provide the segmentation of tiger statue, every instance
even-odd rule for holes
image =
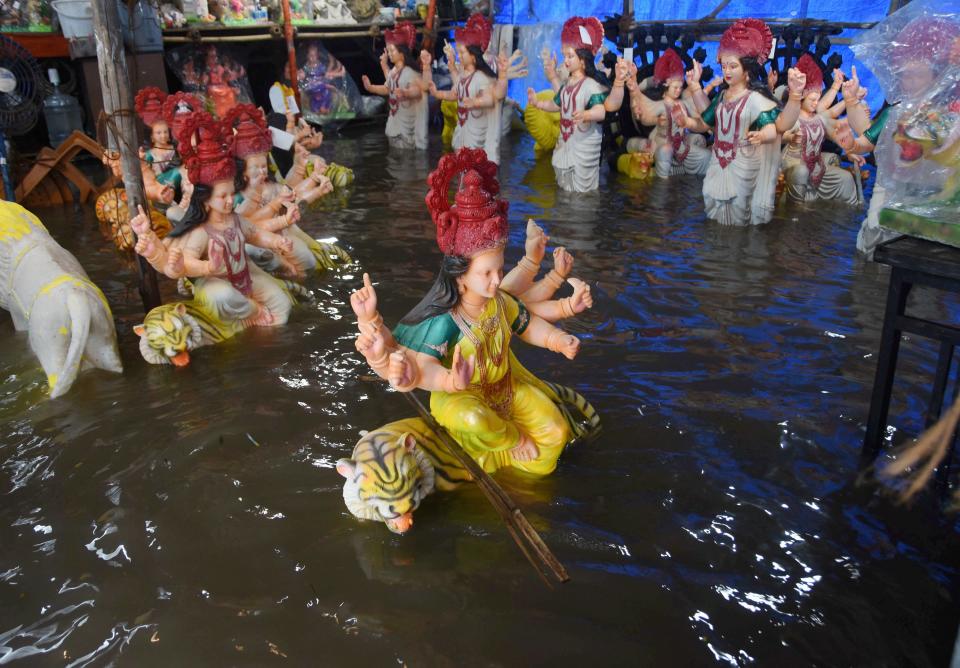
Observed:
[[[340,189],[352,184],[355,179],[354,171],[351,169],[337,163],[329,163],[324,171],[324,175],[329,179],[336,189]],[[308,177],[312,167],[312,163],[308,165]]]
[[[440,104],[440,108],[443,121],[443,126],[441,135],[444,146],[451,146],[457,122],[457,117],[458,103],[454,100],[442,100]]]
[[[655,174],[654,165],[654,154],[649,152],[627,152],[618,156],[616,163],[617,171],[633,179],[646,179],[651,177]]]
[[[102,193],[97,199],[95,205],[96,216],[101,225],[101,231],[105,236],[113,241],[119,251],[131,254],[135,243],[134,235],[129,226],[129,215],[125,188],[112,188]],[[165,238],[171,229],[171,225],[166,216],[150,204],[151,227],[160,239]]]
[[[247,328],[240,320],[225,321],[212,315],[195,299],[160,305],[154,308],[145,317],[143,323],[133,326],[134,333],[140,337],[139,348],[144,359],[150,364],[170,364],[180,367],[188,365],[190,361],[190,353],[197,348],[223,342]],[[281,281],[290,293],[305,301],[312,300],[312,294],[300,285],[289,281]],[[192,284],[185,278],[177,284],[181,294],[192,295]]]
[[[463,483],[471,481],[472,477],[446,448],[421,418],[410,418],[390,423],[363,435],[354,448],[351,458],[339,459],[335,468],[344,478],[343,497],[348,510],[358,519],[384,522],[390,531],[401,534],[409,530],[413,523],[412,514],[424,499],[436,490],[449,491]]]
[[[347,509],[358,519],[384,522],[391,533],[404,534],[413,526],[413,513],[424,499],[435,491],[450,491],[465,483],[473,481],[472,475],[449,450],[422,418],[409,418],[390,423],[363,435],[355,446],[351,457],[338,460],[335,468],[345,479],[342,495]],[[593,406],[580,394],[568,387],[540,381],[553,394],[552,398],[571,427],[571,443],[592,438],[600,431],[600,419]]]
[[[551,152],[555,148],[560,132],[560,113],[540,110],[530,103],[523,111],[523,121],[528,131],[535,140],[535,156]],[[555,92],[551,90],[544,90],[536,94],[536,99],[553,101],[555,97]]]

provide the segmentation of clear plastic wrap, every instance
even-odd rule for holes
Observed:
[[[892,230],[960,246],[960,20],[955,11],[955,0],[916,0],[858,36],[851,48],[859,59],[869,67],[883,87],[886,99],[894,105],[887,109],[882,132],[874,137],[877,166],[877,184],[885,193],[883,208],[879,213],[879,225]]]
[[[203,100],[208,111],[221,118],[238,103],[252,103],[253,97],[245,69],[234,51],[228,48],[211,45],[197,46],[186,46],[167,51],[166,56],[168,63],[179,79],[183,90],[198,96]]]
[[[340,61],[327,51],[320,41],[309,41],[298,45],[298,82],[301,100],[300,105],[304,117],[310,122],[325,125],[354,118],[362,111],[362,100],[358,88]]]

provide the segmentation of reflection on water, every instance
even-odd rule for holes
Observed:
[[[348,296],[360,272],[314,280],[318,303],[300,308],[285,329],[250,331],[223,345],[201,350],[186,369],[150,367],[140,359],[131,328],[141,316],[131,271],[103,244],[90,212],[39,212],[59,240],[76,254],[114,306],[126,374],[84,373],[66,398],[46,401],[43,373],[7,318],[0,318],[0,593],[0,663],[43,656],[49,664],[88,665],[121,658],[126,665],[256,665],[281,657],[300,665],[463,665],[626,664],[944,665],[955,632],[956,532],[926,504],[901,509],[855,479],[882,315],[886,273],[852,256],[860,213],[833,207],[786,211],[762,229],[722,228],[704,221],[697,178],[642,183],[611,175],[601,193],[574,196],[556,191],[548,158],[535,163],[529,138],[504,149],[504,191],[511,203],[512,259],[521,253],[524,218],[535,217],[578,257],[575,274],[595,284],[596,308],[569,328],[585,340],[579,359],[569,363],[542,350],[520,349],[525,363],[544,378],[573,385],[596,404],[606,427],[598,441],[566,453],[555,476],[536,482],[500,477],[570,571],[573,581],[552,593],[539,583],[476,488],[427,499],[411,534],[396,538],[380,524],[358,524],[343,507],[334,461],[348,454],[361,431],[410,414],[407,404],[371,378],[355,351]],[[303,226],[317,236],[344,239],[378,284],[382,313],[394,323],[431,283],[438,258],[424,202],[426,174],[436,159],[388,154],[380,133],[327,141],[325,156],[357,169],[358,181],[345,209],[311,214]],[[916,433],[936,352],[929,341],[904,345],[891,419],[906,433]],[[920,292],[917,305],[930,316],[957,315],[956,306]]]

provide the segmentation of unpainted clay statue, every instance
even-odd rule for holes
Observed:
[[[14,326],[19,331],[27,330],[31,347],[46,373],[52,399],[61,396],[69,390],[82,369],[94,367],[121,373],[122,366],[117,347],[116,333],[109,305],[100,289],[91,282],[76,258],[53,239],[38,218],[17,203],[0,201],[0,306],[10,312]]]

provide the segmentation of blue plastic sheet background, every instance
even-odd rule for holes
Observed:
[[[720,14],[719,18],[732,18],[749,17],[791,19],[796,18],[811,18],[842,22],[876,22],[886,16],[890,0],[794,0],[790,2],[779,2],[772,0],[732,0]],[[561,22],[574,15],[604,17],[622,12],[623,2],[612,0],[501,0],[498,4],[497,22],[517,25],[541,22]],[[638,20],[671,20],[698,19],[712,12],[720,0],[676,0],[670,3],[635,2],[635,15]]]
[[[561,24],[572,15],[595,16],[601,19],[622,12],[622,2],[616,0],[500,0],[496,23],[518,25],[519,46],[530,59],[530,76],[524,80],[512,81],[509,88],[509,96],[525,105],[527,86],[541,91],[548,86],[542,72],[541,50],[545,47],[559,55],[559,40]],[[890,0],[797,0],[785,3],[772,0],[731,0],[730,4],[719,14],[719,18],[753,17],[775,19],[794,19],[807,18],[856,23],[879,21],[885,18]],[[635,2],[635,17],[640,21],[698,19],[712,12],[720,0],[678,0],[670,3]],[[881,108],[884,98],[883,92],[867,67],[856,61],[847,45],[836,45],[831,49],[843,57],[842,69],[849,75],[851,65],[856,65],[863,85],[869,89],[867,100],[874,113]],[[714,63],[716,56],[716,42],[702,43],[708,54],[707,63]],[[853,37],[858,30],[845,30],[841,37]],[[609,41],[607,47],[616,50]]]

